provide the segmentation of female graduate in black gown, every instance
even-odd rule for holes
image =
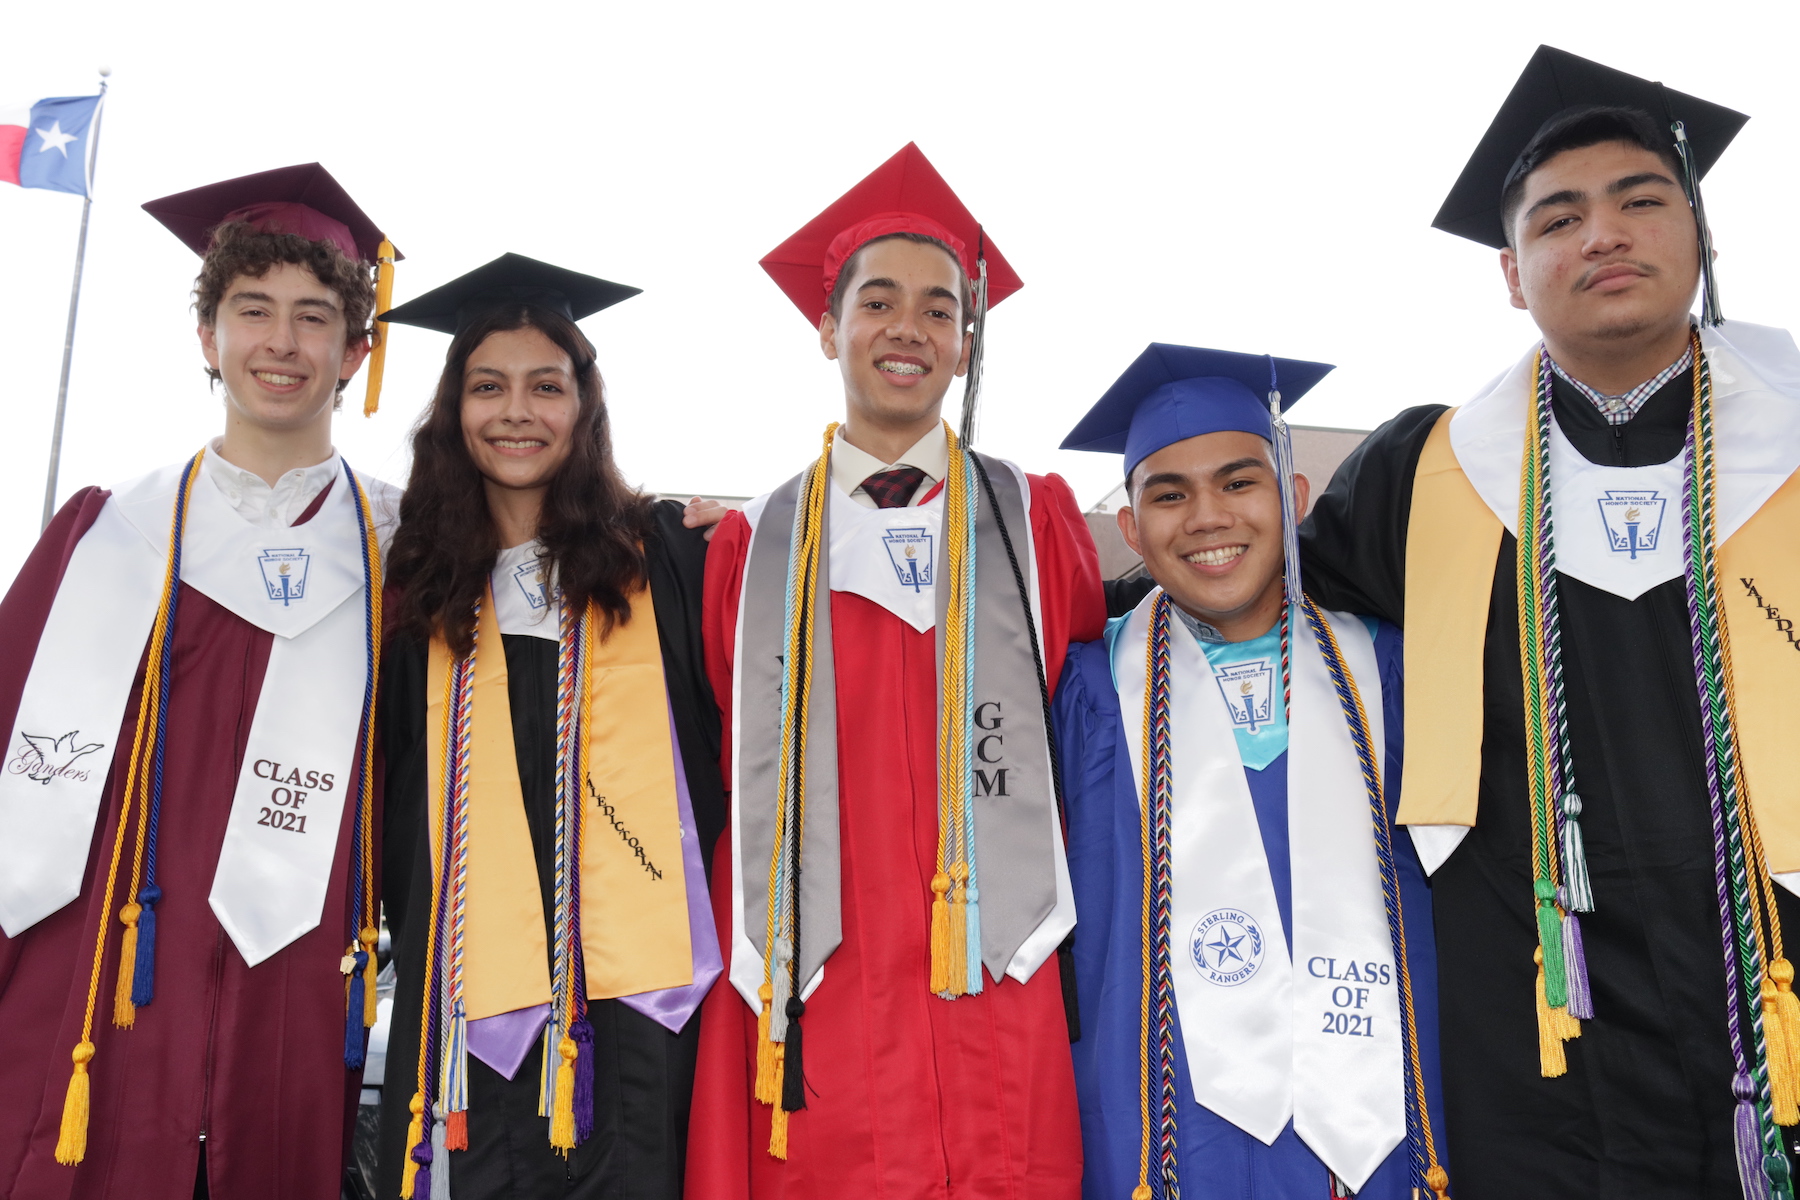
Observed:
[[[648,583],[673,729],[676,773],[685,781],[692,821],[681,837],[709,850],[724,824],[717,709],[703,670],[700,603],[706,543],[701,530],[684,528],[681,506],[640,495],[625,484],[613,460],[608,416],[593,348],[571,319],[632,292],[510,256],[389,314],[394,320],[456,331],[435,398],[414,432],[412,472],[390,558],[389,624],[380,709],[386,772],[382,891],[398,974],[382,1112],[380,1194],[392,1198],[410,1183],[419,1200],[429,1194],[407,1167],[418,1126],[410,1109],[420,1045],[434,881],[428,675],[432,638],[464,655],[477,626],[470,616],[485,593],[499,618],[519,788],[547,926],[545,943],[554,945],[558,684],[557,591],[564,605],[592,603],[613,629],[631,617],[630,595]],[[440,1134],[429,1175],[447,1173],[455,1196],[657,1198],[680,1195],[699,1018],[692,1010],[718,960],[703,974],[697,935],[695,983],[647,1005],[623,999],[592,1000],[585,1010],[591,1031],[592,1133],[567,1152],[551,1146],[549,1117],[539,1115],[544,1056],[537,1045],[522,1053],[511,1079],[472,1051],[466,1060],[466,1147],[447,1154]],[[531,609],[502,590],[534,584],[549,624],[543,633],[510,633]],[[688,847],[690,907],[706,908],[703,879]]]

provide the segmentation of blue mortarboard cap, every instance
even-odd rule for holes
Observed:
[[[1272,439],[1268,393],[1279,391],[1283,412],[1335,368],[1329,364],[1153,342],[1088,412],[1060,445],[1064,449],[1124,454],[1127,477],[1144,458],[1175,442],[1215,432],[1241,431]]]

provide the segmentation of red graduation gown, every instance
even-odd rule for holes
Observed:
[[[753,1099],[756,1015],[726,979],[706,1000],[689,1141],[688,1200],[800,1200],[804,1198],[1076,1200],[1081,1178],[1080,1130],[1057,963],[1052,958],[1027,983],[988,980],[982,994],[946,1002],[928,993],[930,883],[937,855],[937,694],[935,629],[922,634],[860,594],[835,592],[831,608],[836,659],[843,937],[803,1018],[808,1108],[790,1116],[788,1161],[767,1154],[771,1110]],[[1047,671],[1054,690],[1067,644],[1099,637],[1105,616],[1096,552],[1067,484],[1055,476],[1029,476]],[[719,525],[708,558],[705,628],[709,672],[724,715],[726,780],[730,780],[731,677],[739,595],[751,530],[739,513]],[[728,963],[732,921],[729,836],[719,841],[712,880],[715,916]]]
[[[183,584],[178,609],[159,830],[156,995],[128,1031],[110,1023],[121,928],[116,917],[131,869],[122,861],[93,1026],[92,1103],[86,1158],[73,1167],[54,1160],[73,1048],[80,1039],[98,921],[143,676],[140,662],[79,897],[12,939],[0,932],[0,1196],[10,1200],[55,1200],[127,1196],[135,1200],[191,1200],[203,1142],[211,1196],[337,1200],[361,1077],[344,1067],[345,992],[338,965],[349,939],[346,883],[352,819],[345,813],[320,925],[255,968],[248,967],[211,911],[208,898],[273,637]],[[51,523],[0,606],[0,724],[10,731],[52,601],[75,545],[97,516],[109,493],[89,487],[72,498]]]

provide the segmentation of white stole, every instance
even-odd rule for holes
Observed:
[[[362,555],[355,504],[347,479],[339,476],[312,521],[287,530],[268,530],[243,519],[208,478],[194,481],[183,543],[182,581],[274,637],[208,901],[247,962],[254,966],[319,924],[345,802],[355,803],[353,767],[367,668]],[[127,702],[161,594],[173,505],[182,467],[171,465],[117,489],[74,552],[44,629],[8,744],[8,768],[0,783],[0,922],[13,937],[77,896]],[[391,488],[365,478],[378,518],[392,512]],[[51,744],[53,758],[29,753],[40,744]],[[68,737],[67,751],[43,740]],[[14,771],[15,760],[41,768]]]
[[[1205,654],[1185,628],[1171,630],[1172,846],[1171,971],[1195,1101],[1271,1145],[1288,1123],[1346,1185],[1357,1190],[1405,1136],[1400,1010],[1391,936],[1386,918],[1367,791],[1335,688],[1309,625],[1299,620],[1292,632],[1293,696],[1287,764],[1293,954],[1290,961],[1265,851],[1228,711]],[[1113,666],[1126,730],[1142,729],[1146,690],[1145,647],[1156,590],[1128,617],[1113,645]],[[1381,689],[1372,640],[1360,619],[1327,613],[1348,669],[1358,683],[1377,755],[1383,744]],[[1134,738],[1132,758],[1139,796],[1144,794],[1142,753]]]

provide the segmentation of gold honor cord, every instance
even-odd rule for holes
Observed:
[[[772,1018],[779,995],[784,1019],[787,998],[798,995],[804,981],[798,979],[798,947],[793,944],[793,918],[798,905],[798,883],[791,870],[803,851],[806,743],[810,674],[809,654],[813,645],[816,591],[821,558],[830,472],[830,449],[838,424],[834,422],[825,429],[822,453],[809,472],[796,505],[795,536],[790,544],[784,641],[782,737],[776,817],[766,896],[763,983],[760,988],[755,1100],[772,1107],[769,1155],[785,1161],[788,1148],[788,1110],[784,1107],[785,1048],[772,1037]]]
[[[91,1083],[88,1066],[95,1054],[92,1031],[110,919],[120,863],[135,800],[141,800],[132,894],[118,915],[124,924],[113,1023],[122,1028],[130,1028],[136,1019],[131,995],[139,906],[135,901],[136,861],[140,861],[147,828],[151,766],[157,739],[144,733],[156,728],[161,718],[161,690],[159,685],[174,599],[179,583],[179,557],[183,518],[205,450],[201,450],[187,465],[171,518],[169,548],[161,599],[150,636],[127,776],[100,913],[81,1036],[72,1053],[73,1070],[64,1105],[55,1152],[57,1163],[75,1166],[85,1158],[90,1115]]]
[[[982,990],[978,925],[972,928],[970,916],[974,862],[970,766],[971,681],[974,580],[968,459],[947,423],[944,427],[948,453],[944,512],[945,564],[948,586],[940,686],[938,746],[938,866],[931,883],[930,990],[946,1000]]]

